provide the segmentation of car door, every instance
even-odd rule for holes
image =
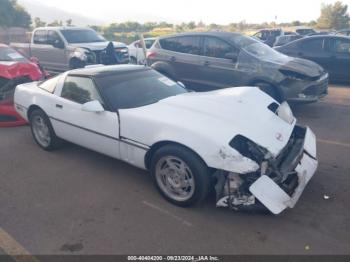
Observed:
[[[201,57],[200,78],[201,84],[202,82],[203,91],[213,90],[226,87],[236,86],[241,83],[241,74],[244,72],[240,72],[237,66],[238,64],[237,59],[238,61],[239,50],[231,45],[227,42],[217,37],[205,36],[203,43],[203,56]]]
[[[68,74],[60,90],[56,91],[59,93],[55,105],[50,117],[57,135],[63,139],[101,153],[108,155],[112,157],[119,158],[119,127],[118,116],[116,112],[105,111],[97,113],[93,112],[87,112],[82,110],[83,104],[92,101],[96,100],[105,105],[92,79],[88,77],[78,76],[69,76]]]
[[[48,39],[47,30],[37,30],[34,32],[33,41],[31,47],[31,55],[39,59],[41,65],[45,67],[46,69],[51,70],[50,63],[50,59],[48,55],[48,50],[52,48],[51,47],[48,43]]]
[[[162,49],[166,50],[164,59],[171,67],[174,74],[174,78],[184,83],[190,89],[196,90],[199,88],[198,84],[200,81],[199,70],[201,66],[199,54],[200,54],[200,48],[201,36],[189,36],[181,36],[162,39],[160,40],[160,44]]]
[[[309,37],[311,38],[307,38],[303,41],[301,41],[298,47],[295,52],[295,56],[313,61],[322,66],[325,70],[329,71],[330,67],[329,63],[331,59],[331,54],[328,48],[328,40],[327,42],[325,38],[319,37],[315,38]]]
[[[50,47],[50,51],[46,53],[47,59],[47,63],[52,70],[57,71],[64,71],[68,69],[67,67],[68,63],[67,58],[64,42],[60,36],[57,32],[52,30],[48,30],[47,38],[47,42]]]
[[[333,79],[349,81],[350,79],[350,39],[340,38],[332,38],[330,41],[330,49],[332,53],[332,58],[330,62],[330,68],[331,78]]]

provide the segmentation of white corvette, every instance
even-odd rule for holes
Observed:
[[[217,206],[235,209],[244,209],[262,206],[277,214],[289,207],[294,207],[306,185],[314,174],[317,167],[315,136],[309,128],[296,125],[296,121],[287,103],[279,104],[270,97],[255,87],[238,87],[203,93],[188,92],[182,85],[169,79],[147,67],[126,65],[122,66],[106,66],[73,70],[46,81],[20,85],[16,88],[15,97],[16,110],[29,121],[34,139],[40,147],[46,150],[54,150],[65,140],[124,161],[140,168],[149,170],[159,191],[168,201],[181,206],[189,206],[204,200],[210,187],[215,184],[217,196]]]

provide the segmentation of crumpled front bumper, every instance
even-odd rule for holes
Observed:
[[[262,176],[251,185],[249,189],[252,194],[268,209],[274,214],[278,214],[287,208],[293,208],[296,204],[305,188],[308,183],[315,173],[318,163],[316,156],[316,138],[314,134],[310,128],[306,128],[304,143],[303,154],[295,170],[298,177],[298,185],[295,189],[292,195],[287,194],[282,188],[269,177],[265,175]]]

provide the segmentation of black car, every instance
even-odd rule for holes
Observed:
[[[349,36],[350,36],[350,29],[344,29],[342,30],[338,31],[334,34],[336,35]]]
[[[294,35],[285,35],[277,37],[275,43],[274,42],[274,47],[281,46],[282,46],[293,41],[303,38],[304,37],[300,35],[296,35],[296,34]]]
[[[237,33],[214,32],[206,33],[190,33],[178,34],[159,38],[148,52],[148,64],[165,75],[177,81],[181,81],[190,89],[197,91],[206,91],[228,87],[239,86],[256,86],[279,101],[314,102],[327,93],[328,85],[328,74],[318,65],[311,61],[289,57],[278,52],[257,40]]]
[[[304,58],[315,62],[322,66],[327,71],[328,71],[332,80],[343,81],[350,81],[350,38],[336,35],[324,35],[322,36],[312,36],[301,39],[280,47],[277,47],[276,50],[290,56]]]
[[[281,29],[263,29],[261,30],[260,30],[256,33],[253,36],[253,37],[258,39],[262,42],[270,46],[273,46],[277,38],[285,34],[283,32]]]

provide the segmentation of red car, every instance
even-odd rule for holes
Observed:
[[[37,81],[45,78],[49,75],[45,71],[41,69],[39,63],[34,59],[28,59],[13,49],[6,45],[0,44],[0,127],[6,127],[17,126],[26,124],[26,121],[18,115],[14,108],[13,97],[16,86],[27,82]]]

